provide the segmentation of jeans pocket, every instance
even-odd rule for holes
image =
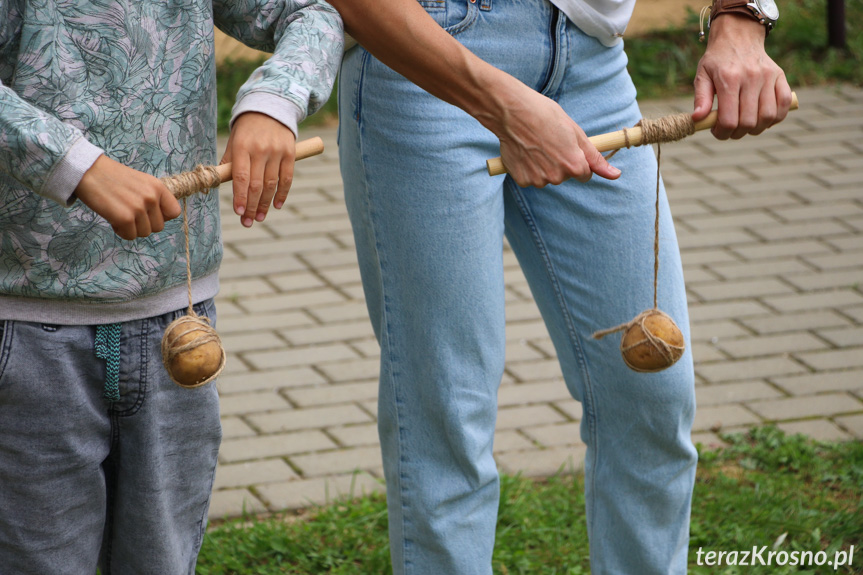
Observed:
[[[471,26],[478,16],[478,9],[476,1],[466,0],[418,0],[420,4],[433,19],[446,31],[452,35],[456,35],[462,32]]]

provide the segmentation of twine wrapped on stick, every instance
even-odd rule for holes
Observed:
[[[593,136],[589,138],[599,152],[607,152],[620,149],[656,143],[666,143],[680,140],[699,131],[712,128],[716,124],[718,117],[718,110],[713,110],[704,119],[693,123],[691,114],[686,113],[667,116],[652,120],[643,119],[635,126],[614,132]],[[501,175],[509,172],[499,157],[487,160],[487,168],[490,176]],[[792,92],[792,99],[790,110],[798,110],[798,101],[796,93]]]
[[[161,180],[179,200],[190,196],[195,193],[208,193],[210,189],[218,187],[219,185],[232,179],[232,163],[228,163],[215,166],[198,166],[194,170],[175,175],[161,178]],[[304,159],[323,153],[324,148],[323,141],[319,136],[295,143],[295,162]]]
[[[199,166],[191,171],[160,179],[172,193],[182,201],[183,230],[185,239],[187,286],[189,304],[187,314],[176,319],[166,328],[161,344],[162,359],[166,369],[175,383],[186,388],[200,387],[216,379],[224,369],[226,362],[226,355],[220,339],[207,317],[198,316],[193,307],[189,230],[187,211],[187,198],[198,192],[205,193],[232,179],[232,165],[228,163],[216,166]],[[295,161],[323,153],[323,141],[318,137],[296,143]]]

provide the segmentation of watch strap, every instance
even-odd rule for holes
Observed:
[[[771,26],[765,21],[760,18],[749,6],[750,0],[713,0],[710,14],[708,22],[708,29],[715,18],[720,15],[727,13],[739,14],[747,17],[765,25],[765,32],[769,33]]]

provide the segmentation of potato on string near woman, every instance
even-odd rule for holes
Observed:
[[[174,382],[185,388],[196,388],[212,381],[222,372],[226,363],[226,354],[218,334],[210,324],[209,318],[200,316],[193,310],[192,295],[192,272],[190,264],[190,246],[186,198],[196,193],[205,193],[232,179],[232,163],[215,166],[198,166],[192,171],[160,179],[177,198],[182,200],[183,229],[185,240],[186,269],[189,304],[186,315],[180,317],[167,326],[161,342],[162,359],[166,369]],[[322,153],[324,148],[322,138],[316,137],[296,143],[295,160],[300,160]]]
[[[658,308],[659,235],[660,143],[681,140],[701,130],[712,128],[717,123],[718,111],[713,109],[702,121],[694,122],[690,113],[671,115],[652,120],[642,119],[636,126],[589,138],[599,152],[612,152],[607,158],[612,156],[618,149],[657,143],[656,210],[654,228],[654,250],[653,307],[644,310],[631,320],[617,326],[595,332],[592,337],[598,339],[623,330],[620,346],[621,355],[626,365],[637,372],[657,372],[671,367],[685,352],[685,343],[681,330],[670,316]],[[487,160],[488,174],[492,176],[504,174],[507,170],[500,157]],[[799,108],[796,93],[792,93],[791,111]]]

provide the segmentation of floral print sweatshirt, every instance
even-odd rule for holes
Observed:
[[[248,45],[273,54],[240,89],[232,116],[249,111],[265,113],[297,132],[297,123],[328,99],[342,53],[342,21],[335,10],[322,0],[0,0],[0,320],[19,320],[65,325],[94,325],[152,317],[188,306],[182,217],[168,222],[162,232],[130,242],[117,237],[108,223],[73,196],[83,174],[101,154],[156,177],[174,174],[217,161],[214,26]],[[188,200],[194,301],[215,296],[222,253],[217,193],[197,194]]]

